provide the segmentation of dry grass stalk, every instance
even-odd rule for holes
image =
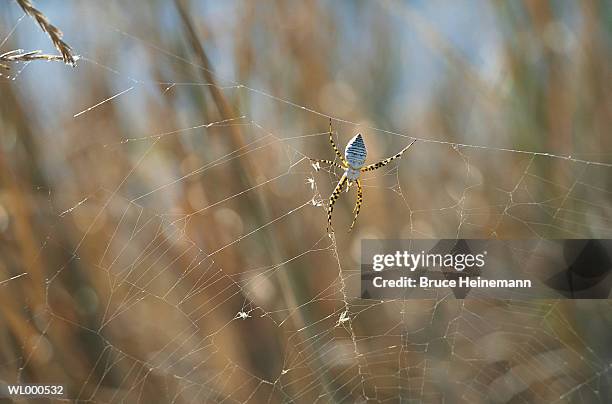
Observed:
[[[48,35],[55,47],[60,53],[64,62],[72,66],[76,65],[76,59],[73,54],[70,46],[61,39],[63,35],[61,31],[50,22],[44,14],[33,6],[30,0],[16,0],[25,13],[34,18],[42,30]]]
[[[33,51],[25,52],[22,50],[13,50],[0,55],[0,62],[10,63],[11,62],[27,62],[36,60],[57,61],[64,61],[63,57],[59,55],[55,55],[43,54],[41,50],[37,50]],[[0,67],[6,70],[10,70],[10,66],[0,63]]]

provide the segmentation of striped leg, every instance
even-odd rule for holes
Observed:
[[[318,171],[320,170],[319,163],[327,164],[338,168],[344,169],[344,167],[340,164],[334,161],[323,159],[310,159],[311,163],[317,172]]]
[[[360,178],[356,180],[357,186],[357,199],[355,207],[353,211],[354,215],[354,218],[351,225],[349,229],[349,233],[351,231],[355,223],[360,212],[360,210],[363,200],[363,190]]]
[[[340,159],[343,164],[347,165],[347,163],[343,155],[339,150],[336,145],[333,139],[332,124],[332,120],[330,117],[329,124],[329,140],[335,153]]]
[[[329,199],[328,216],[328,223],[327,232],[330,233],[332,215],[333,207],[335,203],[342,191],[343,187],[347,180],[346,174],[343,175],[338,183]]]
[[[392,161],[402,156],[402,154],[410,148],[416,141],[416,139],[415,139],[406,147],[401,151],[395,155],[379,162],[374,164],[372,164],[362,168],[361,171],[363,172],[375,170],[382,167],[386,165]]]

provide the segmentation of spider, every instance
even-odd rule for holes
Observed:
[[[316,171],[320,170],[318,163],[324,163],[344,170],[343,174],[331,195],[329,199],[328,212],[328,223],[327,230],[328,234],[332,226],[331,222],[333,209],[335,203],[343,189],[344,185],[348,182],[347,192],[355,181],[357,185],[357,199],[356,204],[353,210],[354,216],[349,232],[351,231],[358,217],[363,199],[363,189],[360,177],[362,172],[372,171],[382,167],[394,160],[398,158],[416,142],[416,139],[394,156],[388,158],[376,163],[364,166],[366,158],[367,152],[365,144],[362,135],[359,133],[352,138],[347,144],[344,155],[341,154],[333,139],[332,122],[330,117],[329,128],[329,140],[334,151],[342,163],[340,164],[334,161],[328,160],[310,159]]]

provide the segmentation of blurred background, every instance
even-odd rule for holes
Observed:
[[[57,62],[14,63],[0,78],[0,383],[64,383],[70,399],[97,402],[429,402],[611,402],[611,300],[457,300],[445,294],[434,300],[371,301],[359,298],[360,241],[369,238],[488,238],[515,239],[612,237],[612,81],[610,76],[612,6],[606,1],[328,1],[38,1],[37,6],[57,25],[80,58],[75,69]],[[334,209],[334,237],[326,234],[326,202],[342,173],[327,166],[316,172],[308,158],[334,159],[327,135],[329,116],[340,148],[357,132],[363,133],[371,163],[396,153],[415,138],[419,139],[401,159],[364,177],[364,205],[354,230],[348,234],[356,192],[343,193]],[[1,4],[0,54],[16,49],[55,51],[48,38],[13,0]]]

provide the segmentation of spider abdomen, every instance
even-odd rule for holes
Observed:
[[[349,167],[358,171],[365,164],[367,152],[365,144],[363,138],[361,134],[356,134],[348,143],[345,150],[345,157],[348,163]],[[347,176],[349,173],[347,170]]]

